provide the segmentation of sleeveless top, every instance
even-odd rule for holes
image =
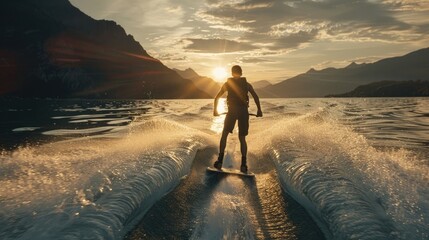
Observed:
[[[238,78],[228,78],[226,85],[226,88],[228,92],[227,101],[227,105],[230,107],[244,107],[247,109],[249,103],[248,90],[248,84],[246,78],[242,77]]]

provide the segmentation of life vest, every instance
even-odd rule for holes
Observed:
[[[229,78],[227,79],[226,88],[228,92],[227,101],[228,106],[237,107],[245,107],[247,108],[249,104],[248,89],[248,84],[246,78],[242,77],[238,78]]]

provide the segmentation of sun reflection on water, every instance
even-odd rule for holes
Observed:
[[[213,118],[212,124],[210,128],[210,130],[218,134],[220,134],[223,130],[223,126],[224,120],[226,115],[224,114],[221,115]],[[219,99],[219,100],[217,109],[218,113],[223,113],[227,112],[227,110],[226,99],[224,98]]]

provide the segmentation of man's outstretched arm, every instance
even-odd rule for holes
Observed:
[[[263,116],[262,111],[260,104],[259,98],[254,89],[253,90],[253,86],[250,84],[248,84],[248,87],[249,91],[251,94],[253,98],[258,109],[257,112],[257,117],[261,117]]]
[[[225,93],[226,90],[225,83],[221,88],[217,95],[216,96],[214,100],[214,106],[213,115],[215,116],[219,116],[219,114],[217,110],[219,98]]]

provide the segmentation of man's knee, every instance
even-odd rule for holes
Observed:
[[[244,141],[245,143],[246,139],[246,135],[239,135],[239,139],[242,143]]]
[[[221,139],[227,139],[227,138],[229,134],[229,132],[227,131],[223,131],[222,134]]]

